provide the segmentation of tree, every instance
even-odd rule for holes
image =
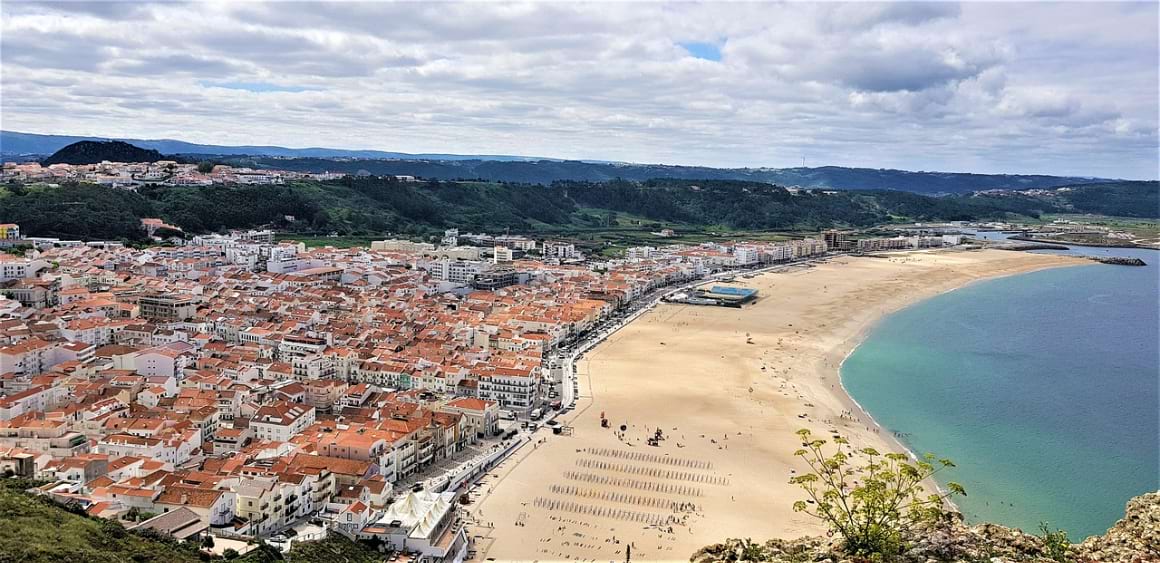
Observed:
[[[234,548],[228,548],[223,551],[223,557],[227,560],[232,560],[238,558],[239,554]]]
[[[937,522],[944,514],[944,502],[949,496],[966,494],[962,486],[952,482],[947,484],[947,492],[925,493],[922,483],[944,469],[955,466],[951,461],[926,454],[921,460],[914,460],[903,454],[892,453],[882,454],[873,448],[853,449],[844,437],[834,437],[835,450],[829,454],[825,453],[826,440],[812,438],[809,430],[798,430],[804,446],[794,453],[810,467],[810,472],[793,477],[789,482],[801,487],[810,499],[795,501],[793,509],[822,520],[844,540],[844,550],[852,554],[892,557],[903,551],[903,537],[909,537],[917,528]],[[857,455],[864,456],[865,461],[857,461]]]
[[[215,165],[212,161],[200,161],[197,165],[197,170],[199,173],[206,174],[211,173]]]
[[[203,538],[201,543],[202,547],[207,549],[211,549],[215,546],[214,536],[207,534]]]

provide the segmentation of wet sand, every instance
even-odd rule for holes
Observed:
[[[904,451],[887,430],[881,430],[845,393],[838,378],[838,366],[878,319],[907,305],[977,280],[1089,261],[1065,257],[989,250],[897,253],[880,257],[838,258],[824,264],[734,282],[760,290],[758,301],[741,309],[662,304],[610,338],[578,363],[581,394],[576,410],[560,419],[571,427],[571,435],[556,436],[545,430],[483,481],[470,508],[477,559],[558,561],[565,560],[623,561],[630,545],[633,560],[686,561],[698,548],[730,537],[771,538],[824,533],[818,521],[792,511],[791,503],[803,497],[787,480],[804,467],[792,454],[801,445],[794,431],[804,427],[825,438],[835,431],[849,438],[855,446]],[[664,438],[656,447],[646,443],[660,429]],[[610,427],[601,428],[602,412]]]

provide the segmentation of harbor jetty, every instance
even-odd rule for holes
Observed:
[[[1088,259],[1105,264],[1129,266],[1146,266],[1146,263],[1142,259],[1133,257],[1118,257],[1114,256],[1098,257],[1093,256]]]

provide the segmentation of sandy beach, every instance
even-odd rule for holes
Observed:
[[[793,537],[824,532],[818,521],[791,511],[792,502],[803,497],[787,480],[803,468],[791,453],[800,445],[794,431],[805,427],[821,437],[840,432],[856,445],[903,451],[886,430],[880,430],[842,390],[837,369],[878,319],[909,304],[978,280],[1088,261],[1068,257],[990,250],[913,252],[871,257],[842,257],[820,265],[737,280],[737,284],[759,289],[759,301],[742,309],[663,304],[615,334],[579,362],[581,397],[575,410],[562,419],[573,431],[560,437],[545,431],[484,479],[470,508],[478,558],[505,561],[623,561],[630,545],[633,560],[686,561],[699,547],[731,537]],[[646,444],[659,428],[665,438],[656,447]],[[611,424],[601,428],[602,412]]]

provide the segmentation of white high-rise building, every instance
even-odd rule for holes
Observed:
[[[546,241],[542,245],[544,258],[556,258],[562,260],[574,259],[579,257],[574,245],[570,243]]]
[[[495,246],[493,249],[493,262],[495,263],[510,262],[514,260],[514,254],[512,249],[504,246]]]
[[[735,263],[740,266],[745,266],[755,264],[759,261],[759,252],[757,248],[749,246],[736,246],[734,250]]]

